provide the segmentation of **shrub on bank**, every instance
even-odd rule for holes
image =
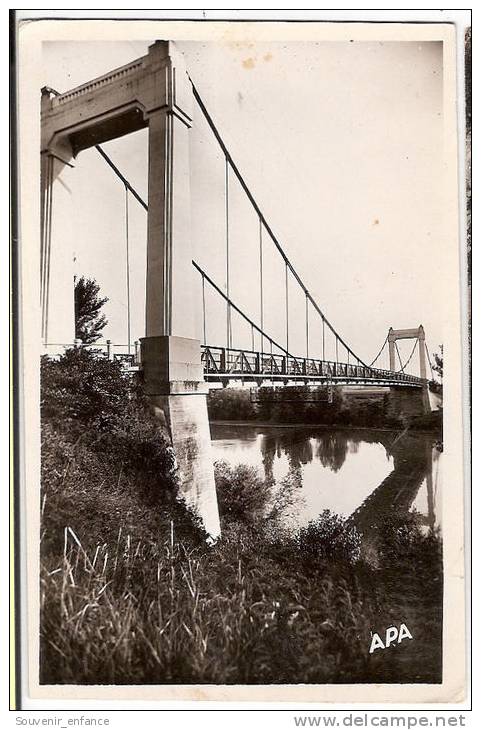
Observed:
[[[55,424],[56,429],[69,433],[70,438],[74,439],[80,435],[84,436],[89,431],[97,436],[101,433],[111,432],[123,426],[131,397],[140,395],[135,383],[125,375],[119,362],[109,360],[102,355],[83,348],[70,348],[58,359],[50,359],[44,355],[41,364],[41,412],[43,421]]]
[[[313,564],[327,559],[354,562],[360,558],[360,549],[361,541],[360,536],[355,527],[347,523],[347,520],[328,510],[324,510],[316,519],[312,520],[298,531],[296,538],[299,551],[304,561]]]
[[[195,533],[190,520],[174,497],[176,479],[173,454],[169,443],[149,409],[137,382],[124,373],[120,365],[90,351],[74,348],[57,360],[43,358],[41,369],[41,406],[42,428],[41,458],[42,553],[55,552],[62,548],[64,527],[68,525],[80,533],[88,546],[115,540],[121,525],[125,532],[149,542],[157,540],[160,527],[167,524],[173,513],[188,532]]]
[[[240,465],[234,469],[224,461],[217,461],[215,465],[215,479],[220,517],[227,521],[254,522],[260,519],[268,504],[271,493],[270,488],[260,476],[256,468],[248,465]]]

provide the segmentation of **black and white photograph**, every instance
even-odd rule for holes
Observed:
[[[300,26],[265,24],[152,24],[152,35],[141,34],[133,22],[114,32],[75,30],[47,33],[35,45],[35,65],[24,42],[25,99],[38,94],[25,128],[38,130],[26,145],[40,160],[22,170],[36,199],[27,215],[23,276],[24,351],[31,377],[32,464],[27,486],[29,578],[30,683],[44,697],[167,697],[271,699],[282,686],[286,697],[323,701],[346,692],[354,700],[409,697],[413,701],[456,701],[464,692],[464,585],[462,581],[464,512],[462,371],[465,355],[459,227],[452,28],[448,24]]]

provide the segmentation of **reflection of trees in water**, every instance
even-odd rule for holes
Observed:
[[[302,465],[311,462],[313,457],[312,450],[312,446],[308,438],[300,440],[296,439],[292,440],[286,434],[272,433],[268,433],[263,436],[261,440],[261,451],[264,470],[266,480],[274,482],[273,467],[275,457],[280,458],[285,452],[289,465],[288,476],[290,480],[295,486],[300,488],[302,485]]]
[[[263,434],[261,442],[261,450],[266,478],[272,478],[272,472],[275,456],[280,457],[285,454],[289,463],[289,471],[300,479],[302,467],[316,459],[325,467],[336,473],[343,467],[348,453],[357,454],[359,449],[360,442],[379,443],[382,437],[367,432],[317,431],[294,429],[279,430]],[[384,444],[389,458],[389,441]]]
[[[298,489],[302,489],[302,469],[300,463],[295,462],[288,457],[289,461],[289,465],[288,478],[291,483]]]
[[[336,473],[341,469],[345,462],[348,451],[350,451],[350,445],[352,442],[343,434],[334,433],[330,434],[325,434],[316,439],[316,455],[323,467],[327,468]]]
[[[265,477],[265,480],[269,483],[274,482],[273,470],[273,466],[276,454],[278,455],[278,448],[276,440],[271,434],[260,437],[260,448]]]
[[[305,465],[313,461],[313,449],[311,440],[308,438],[297,440],[296,438],[289,446],[286,451],[289,459],[294,465]]]
[[[324,433],[320,435],[313,436],[309,433],[290,430],[286,433],[277,432],[265,434],[261,441],[261,450],[264,467],[266,471],[266,477],[272,477],[272,469],[275,456],[279,458],[282,454],[286,455],[289,465],[289,471],[300,476],[303,465],[310,463],[316,458],[320,461],[323,466],[336,472],[344,465],[350,441],[345,434],[335,433]]]

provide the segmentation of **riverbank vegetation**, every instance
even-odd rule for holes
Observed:
[[[215,465],[223,538],[209,548],[201,528],[175,499],[176,474],[170,446],[149,411],[136,381],[125,376],[118,365],[86,351],[72,350],[57,361],[42,361],[41,622],[41,683],[73,684],[266,683],[441,682],[442,590],[442,562],[439,535],[421,530],[415,513],[394,516],[376,527],[365,552],[363,538],[349,521],[326,511],[303,529],[287,528],[284,515],[295,506],[295,483],[276,485],[249,466]],[[371,634],[405,623],[414,638],[370,654]]]
[[[288,388],[279,387],[249,388],[239,388],[229,387],[209,390],[207,402],[210,421],[317,425],[373,429],[380,428],[403,429],[407,426],[422,430],[435,430],[442,434],[442,408],[427,415],[423,414],[421,391],[413,392],[409,387],[404,394],[402,388],[392,392],[373,389],[347,393],[337,386],[328,387],[319,386],[313,389],[306,385],[292,385]]]

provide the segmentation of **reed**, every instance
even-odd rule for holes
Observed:
[[[424,651],[431,640],[431,654],[436,653],[435,641],[440,624],[433,592],[426,588],[422,573],[419,578],[399,562],[398,575],[403,587],[394,587],[392,569],[375,571],[361,561],[313,561],[299,553],[299,541],[259,543],[259,534],[232,524],[225,524],[223,541],[213,548],[188,545],[176,538],[174,523],[157,545],[142,543],[119,531],[118,540],[113,545],[103,544],[89,551],[72,529],[65,529],[65,550],[61,558],[44,557],[41,568],[41,681],[47,683],[101,684],[252,683],[379,681],[387,674],[408,681],[439,681],[439,668],[435,661],[413,664],[413,657]],[[397,651],[369,656],[370,632],[404,619],[417,639]],[[416,555],[420,565],[433,564],[432,544],[420,542],[416,550],[424,549],[424,556]]]

